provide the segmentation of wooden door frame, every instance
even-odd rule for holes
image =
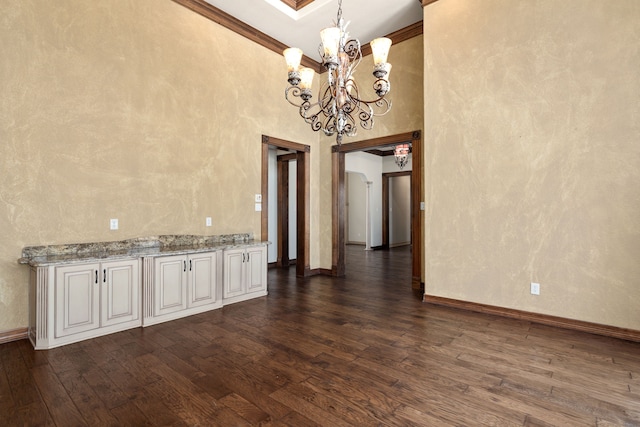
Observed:
[[[412,171],[402,171],[400,172],[383,173],[382,178],[382,248],[387,250],[390,246],[389,237],[389,219],[390,215],[389,192],[389,182],[391,178],[403,176],[409,176],[410,180],[410,189],[414,188],[413,187]],[[413,212],[414,197],[412,192],[410,192],[410,212]],[[413,245],[413,240],[410,244]]]
[[[268,195],[269,146],[283,149],[295,151],[297,164],[296,213],[297,234],[296,275],[300,277],[310,276],[310,150],[310,146],[264,135],[262,135],[262,169],[261,186],[262,200],[261,223],[261,239],[264,241],[268,240],[268,208],[269,204]]]
[[[277,229],[278,240],[277,251],[277,256],[276,267],[289,267],[292,263],[289,257],[289,206],[290,202],[289,197],[289,163],[292,161],[297,161],[297,153],[291,153],[277,156],[277,204],[278,208]]]
[[[421,206],[423,199],[422,183],[424,174],[423,169],[423,145],[420,131],[410,132],[339,145],[332,146],[332,200],[333,204],[332,213],[332,275],[340,277],[345,275],[346,268],[345,263],[346,239],[345,232],[346,226],[345,209],[345,153],[361,151],[378,147],[410,142],[412,146],[412,187],[411,194],[414,201],[411,212],[412,230],[412,289],[421,289],[422,271],[423,235],[423,213]]]

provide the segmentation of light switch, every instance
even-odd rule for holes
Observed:
[[[260,194],[255,194],[255,200],[253,200],[257,203],[261,203],[262,201],[262,195]]]
[[[212,218],[210,217],[206,217],[206,226],[208,227],[212,226]]]
[[[255,203],[255,211],[257,212],[262,211],[262,204],[260,203]]]
[[[110,219],[110,230],[118,230],[118,219]]]

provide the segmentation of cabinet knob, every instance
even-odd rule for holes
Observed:
[[[96,268],[95,273],[95,282],[97,285],[98,281],[98,271]]]
[[[190,260],[189,263],[189,271],[192,271],[192,260]]]
[[[183,261],[184,265],[183,271],[186,272],[186,260]]]
[[[103,272],[103,283],[106,283],[106,269],[104,269]]]

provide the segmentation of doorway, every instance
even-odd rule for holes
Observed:
[[[269,239],[268,229],[269,219],[269,203],[277,203],[269,200],[269,180],[268,176],[269,166],[269,153],[270,147],[290,151],[296,162],[296,205],[295,210],[296,222],[296,276],[305,277],[310,275],[310,201],[309,197],[310,189],[310,146],[263,135],[262,140],[262,169],[261,186],[262,202],[261,225],[261,239],[265,241]],[[284,257],[285,251],[288,251],[288,228],[283,217],[289,214],[282,215],[283,211],[289,212],[285,207],[284,197],[280,197],[279,231],[278,240],[283,246],[278,248],[279,256]],[[284,177],[285,162],[283,159],[281,173]],[[281,257],[281,262],[284,267],[284,262]],[[287,159],[292,161],[292,156]],[[280,195],[284,195],[283,189]]]
[[[404,143],[411,143],[413,167],[411,173],[411,195],[413,202],[411,208],[411,232],[412,252],[411,256],[412,284],[412,289],[420,289],[422,282],[422,256],[423,240],[422,233],[423,213],[421,209],[423,198],[422,193],[423,171],[423,151],[422,140],[420,130],[409,133],[401,134],[344,144],[332,146],[332,199],[333,203],[332,220],[332,275],[341,277],[345,275],[346,232],[345,153],[361,151],[378,147],[382,147]]]

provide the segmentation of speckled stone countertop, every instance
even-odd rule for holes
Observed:
[[[27,264],[33,266],[44,266],[54,264],[62,264],[82,261],[86,262],[137,257],[148,257],[166,255],[173,255],[229,249],[263,245],[267,246],[268,242],[254,240],[251,234],[234,234],[230,235],[201,236],[193,235],[167,235],[136,238],[120,241],[71,244],[40,246],[32,246],[23,248],[22,257],[17,261],[21,264]]]

